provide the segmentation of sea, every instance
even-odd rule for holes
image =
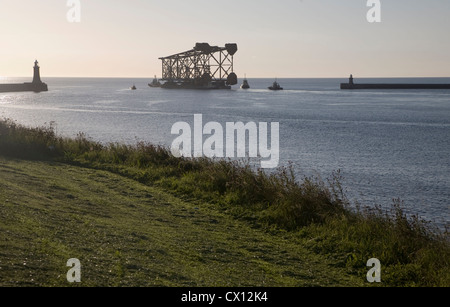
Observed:
[[[354,204],[389,208],[395,198],[402,200],[407,213],[414,214],[443,228],[450,226],[450,90],[340,90],[339,83],[348,82],[347,78],[321,79],[277,79],[284,90],[280,91],[267,90],[275,79],[248,78],[251,89],[243,90],[237,84],[230,90],[173,90],[148,87],[153,78],[43,78],[50,90],[42,93],[0,93],[0,118],[8,118],[27,126],[52,126],[60,136],[74,137],[81,133],[98,142],[134,144],[141,141],[169,147],[177,136],[171,133],[173,124],[184,121],[194,127],[194,114],[202,114],[203,123],[218,122],[224,126],[228,122],[279,123],[279,167],[291,165],[298,178],[309,177],[320,177],[325,181],[339,170],[347,197]],[[354,79],[359,83],[450,83],[450,78],[379,78],[375,79]],[[0,83],[29,82],[29,78],[1,79]],[[135,84],[136,90],[129,89]]]

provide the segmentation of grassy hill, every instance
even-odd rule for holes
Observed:
[[[376,286],[450,286],[448,233],[443,233],[416,216],[405,216],[400,201],[394,202],[391,213],[377,208],[351,209],[341,186],[338,173],[325,182],[318,178],[295,179],[291,168],[280,168],[278,172],[270,175],[240,163],[202,159],[173,158],[166,149],[146,144],[131,146],[116,144],[103,145],[92,141],[81,135],[75,139],[58,138],[51,127],[26,128],[9,121],[0,121],[0,286],[74,286],[66,281],[68,258],[79,258],[82,266],[82,286]],[[366,261],[377,257],[382,263],[382,284],[369,284],[366,280]]]
[[[349,275],[344,268],[336,268],[330,260],[306,249],[294,235],[284,232],[270,233],[253,228],[247,222],[237,220],[221,212],[214,205],[198,202],[186,202],[167,193],[159,188],[151,187],[109,172],[49,162],[34,162],[1,158],[0,163],[0,229],[0,286],[68,286],[66,261],[71,258],[78,258],[82,265],[82,286],[323,286],[338,285],[355,286],[363,284],[364,279]]]

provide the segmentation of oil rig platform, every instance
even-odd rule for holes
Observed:
[[[161,85],[162,88],[173,89],[231,89],[231,86],[237,84],[237,76],[233,71],[233,55],[238,51],[237,44],[233,43],[226,44],[225,47],[212,46],[207,43],[196,43],[195,47],[190,50],[169,56],[159,58],[162,62],[162,76],[161,80],[166,82]]]

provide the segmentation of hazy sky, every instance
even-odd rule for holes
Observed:
[[[369,9],[366,0],[232,0],[225,1],[209,0],[81,0],[81,23],[69,23],[66,16],[68,11],[67,0],[0,0],[0,76],[31,76],[33,62],[37,58],[41,65],[41,74],[44,80],[46,76],[103,77],[152,77],[161,74],[161,61],[157,58],[191,49],[198,42],[207,42],[213,45],[223,46],[227,43],[237,43],[239,49],[235,56],[235,72],[241,77],[245,74],[249,77],[346,77],[351,73],[359,77],[433,76],[450,77],[450,0],[381,0],[381,23],[369,23],[365,17]]]

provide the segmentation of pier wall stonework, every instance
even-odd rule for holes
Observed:
[[[0,84],[0,91],[1,93],[8,92],[25,92],[29,91],[38,92],[48,91],[48,87],[47,84],[43,83],[38,84],[30,83],[24,83],[20,84]]]
[[[450,84],[362,84],[346,83],[342,83],[340,86],[341,89],[346,89],[350,90],[359,89],[450,89]]]

